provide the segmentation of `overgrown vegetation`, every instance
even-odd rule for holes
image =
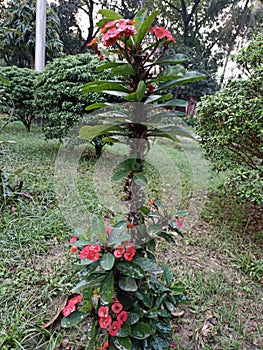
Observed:
[[[223,89],[213,96],[207,96],[203,98],[198,110],[198,120],[199,124],[197,129],[200,136],[202,146],[207,156],[212,160],[214,169],[220,171],[231,170],[231,173],[226,182],[226,187],[239,198],[244,201],[263,202],[262,185],[263,187],[263,174],[262,170],[263,160],[263,136],[262,132],[263,118],[262,100],[263,92],[263,67],[262,63],[263,47],[263,35],[261,34],[252,41],[247,49],[242,51],[237,59],[240,66],[248,74],[248,78],[232,81]]]
[[[8,152],[1,160],[1,165],[11,171],[21,167],[26,167],[20,176],[24,183],[23,191],[31,197],[26,200],[19,200],[14,207],[8,206],[2,209],[0,217],[0,240],[1,244],[0,281],[0,345],[3,350],[24,349],[29,350],[66,349],[85,350],[85,333],[76,328],[72,330],[70,334],[61,329],[59,317],[44,328],[39,328],[51,320],[65,304],[65,291],[70,297],[72,285],[66,277],[71,270],[67,242],[72,233],[57,205],[52,174],[59,144],[55,140],[43,141],[43,134],[34,126],[30,135],[25,131],[21,123],[13,123],[5,128],[0,138],[10,140],[16,138],[16,143],[4,146]],[[187,218],[190,229],[172,248],[161,242],[158,247],[160,261],[169,265],[185,287],[190,304],[185,307],[178,307],[178,314],[173,323],[173,342],[179,350],[206,349],[237,349],[257,350],[261,347],[262,319],[262,292],[259,285],[262,265],[262,228],[250,225],[251,208],[234,207],[231,198],[227,202],[224,196],[219,197],[218,192],[213,192],[203,212],[204,221],[191,222],[191,217]],[[102,214],[95,195],[95,190],[85,175],[86,169],[94,164],[94,160],[84,159],[80,162],[79,177],[79,184],[81,191],[90,194],[86,203],[89,209]],[[182,158],[184,153],[175,147],[174,157]],[[159,179],[155,177],[153,187],[159,188]],[[188,173],[184,171],[183,176],[188,177]],[[250,231],[258,233],[252,236]]]

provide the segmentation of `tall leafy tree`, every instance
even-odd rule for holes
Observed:
[[[147,6],[156,7],[162,14],[161,22],[170,27],[176,38],[178,46],[186,53],[187,51],[191,60],[192,68],[201,70],[206,73],[209,79],[204,82],[200,82],[190,87],[195,89],[195,94],[198,94],[198,90],[204,89],[204,93],[212,93],[217,87],[215,78],[219,66],[224,67],[229,59],[232,52],[237,46],[241,39],[245,39],[250,36],[254,28],[262,27],[262,12],[263,6],[262,1],[256,1],[248,0],[244,1],[236,0],[223,0],[219,1],[215,0],[158,0],[154,2],[146,1]],[[223,69],[223,80],[225,69]]]
[[[1,40],[0,57],[6,65],[16,65],[19,67],[29,67],[34,68],[35,40],[35,29],[36,7],[36,0],[10,0],[5,3],[1,2],[1,17],[0,21],[2,26],[12,30],[7,30],[3,31]],[[61,52],[62,44],[58,37],[59,21],[55,13],[48,5],[47,9],[46,42],[47,60],[59,56]]]

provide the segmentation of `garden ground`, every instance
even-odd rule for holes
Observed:
[[[73,269],[67,243],[73,231],[61,213],[54,190],[54,164],[59,145],[56,141],[45,141],[40,131],[35,126],[32,133],[26,133],[20,123],[13,123],[0,135],[0,139],[14,139],[17,143],[8,145],[8,151],[1,159],[1,166],[10,171],[24,168],[18,176],[23,180],[22,190],[15,203],[1,207],[0,226],[1,258],[0,267],[0,348],[4,350],[18,349],[73,350],[85,349],[85,332],[78,328],[69,331],[60,327],[61,316],[59,314],[67,298],[71,293]],[[191,222],[191,217],[187,218],[189,228],[184,233],[184,237],[178,237],[176,244],[173,248],[160,240],[159,251],[165,261],[173,270],[178,279],[184,283],[189,305],[178,305],[178,312],[174,315],[173,326],[174,331],[173,342],[179,350],[218,349],[263,349],[263,299],[262,280],[263,270],[262,247],[263,233],[260,221],[261,209],[250,205],[237,206],[233,200],[215,190],[218,179],[214,178],[211,183],[211,188],[201,215],[198,221]],[[90,159],[81,164],[80,186],[83,193],[89,193],[85,203],[91,210],[98,210],[98,204],[95,193],[85,178],[85,170],[90,169],[94,161]],[[179,158],[181,151],[175,149]]]

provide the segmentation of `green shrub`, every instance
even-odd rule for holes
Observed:
[[[46,138],[56,138],[60,140],[64,138],[72,126],[88,113],[85,109],[87,105],[97,102],[112,102],[117,99],[109,95],[94,92],[83,95],[81,91],[83,84],[93,81],[95,78],[103,80],[109,77],[108,73],[95,73],[95,70],[99,63],[98,57],[90,53],[86,53],[72,56],[68,56],[64,58],[59,58],[48,64],[37,80],[35,98],[35,102],[40,115],[44,120],[44,131]]]
[[[219,171],[231,170],[231,174],[228,179],[226,185],[237,197],[243,200],[249,200],[253,202],[259,202],[263,201],[262,187],[263,183],[263,172],[262,168],[263,158],[263,109],[262,105],[263,83],[263,67],[262,63],[263,47],[263,35],[260,35],[251,42],[247,49],[241,51],[238,56],[237,61],[248,74],[247,78],[229,82],[227,86],[219,92],[213,96],[207,96],[202,99],[198,109],[198,132],[201,138],[201,142],[206,154],[213,162],[215,169]]]
[[[11,115],[16,119],[21,120],[24,125],[29,132],[30,130],[31,124],[36,115],[34,107],[34,84],[35,80],[39,73],[33,70],[26,68],[19,68],[15,66],[10,67],[0,67],[0,74],[9,81],[8,83],[2,79],[0,79],[0,89],[1,93],[0,106],[0,113]]]

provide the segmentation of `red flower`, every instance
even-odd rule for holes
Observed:
[[[107,29],[113,28],[118,21],[119,20],[114,20],[109,22],[100,30],[100,34],[102,34],[106,33]]]
[[[117,319],[117,321],[122,324],[127,321],[128,317],[128,313],[126,311],[122,311],[118,314]]]
[[[78,240],[78,237],[77,236],[73,236],[70,240],[68,244],[70,244]]]
[[[85,247],[84,247],[80,253],[80,258],[82,259],[87,258],[87,259],[95,261],[99,259],[100,257],[99,252],[101,249],[102,248],[98,245],[91,244]]]
[[[101,350],[106,350],[104,349],[108,348],[109,344],[107,341],[105,342],[104,343],[100,349]]]
[[[106,32],[102,38],[102,42],[104,46],[108,46],[115,43],[119,40],[120,36],[120,34],[116,28],[112,28]]]
[[[127,225],[128,228],[133,228],[134,226],[134,224],[132,223],[130,223],[128,224]]]
[[[78,247],[76,246],[71,246],[70,249],[71,252],[74,253],[78,253]]]
[[[123,308],[123,305],[121,303],[117,302],[113,304],[111,308],[114,313],[117,314],[121,312]]]
[[[121,246],[118,247],[118,248],[114,250],[114,253],[113,253],[116,258],[118,258],[122,257],[125,252],[125,247]]]
[[[176,42],[172,35],[169,31],[162,27],[155,26],[150,29],[149,32],[154,34],[157,39],[165,39],[171,41]]]
[[[152,93],[155,89],[154,90],[153,84],[152,86],[151,84],[147,86],[148,90],[147,91],[148,93]]]
[[[74,310],[75,312],[75,304],[71,303],[68,303],[68,304],[62,311],[63,316],[66,317],[70,315]]]
[[[108,317],[109,313],[109,308],[107,306],[103,306],[99,308],[98,312],[98,316],[101,317]]]
[[[99,321],[99,324],[102,329],[104,329],[111,325],[112,321],[112,317],[109,315],[106,317],[101,317]]]
[[[95,38],[93,39],[87,44],[86,45],[87,47],[96,45],[98,41],[98,40],[99,39]]]
[[[128,261],[132,261],[136,253],[136,249],[135,251],[134,247],[130,247],[128,248],[127,248],[125,253],[124,255],[124,259]]]
[[[82,299],[83,299],[81,295],[77,295],[79,296],[74,297],[69,300],[68,304],[73,304],[74,305],[82,301]]]
[[[121,327],[121,325],[118,321],[114,321],[111,326],[109,330],[109,334],[112,336],[116,336],[118,332]]]
[[[182,228],[183,224],[179,219],[180,218],[174,218],[174,219],[176,222],[179,229]]]
[[[119,303],[119,302],[118,298],[114,297],[113,296],[112,301],[115,303]]]

